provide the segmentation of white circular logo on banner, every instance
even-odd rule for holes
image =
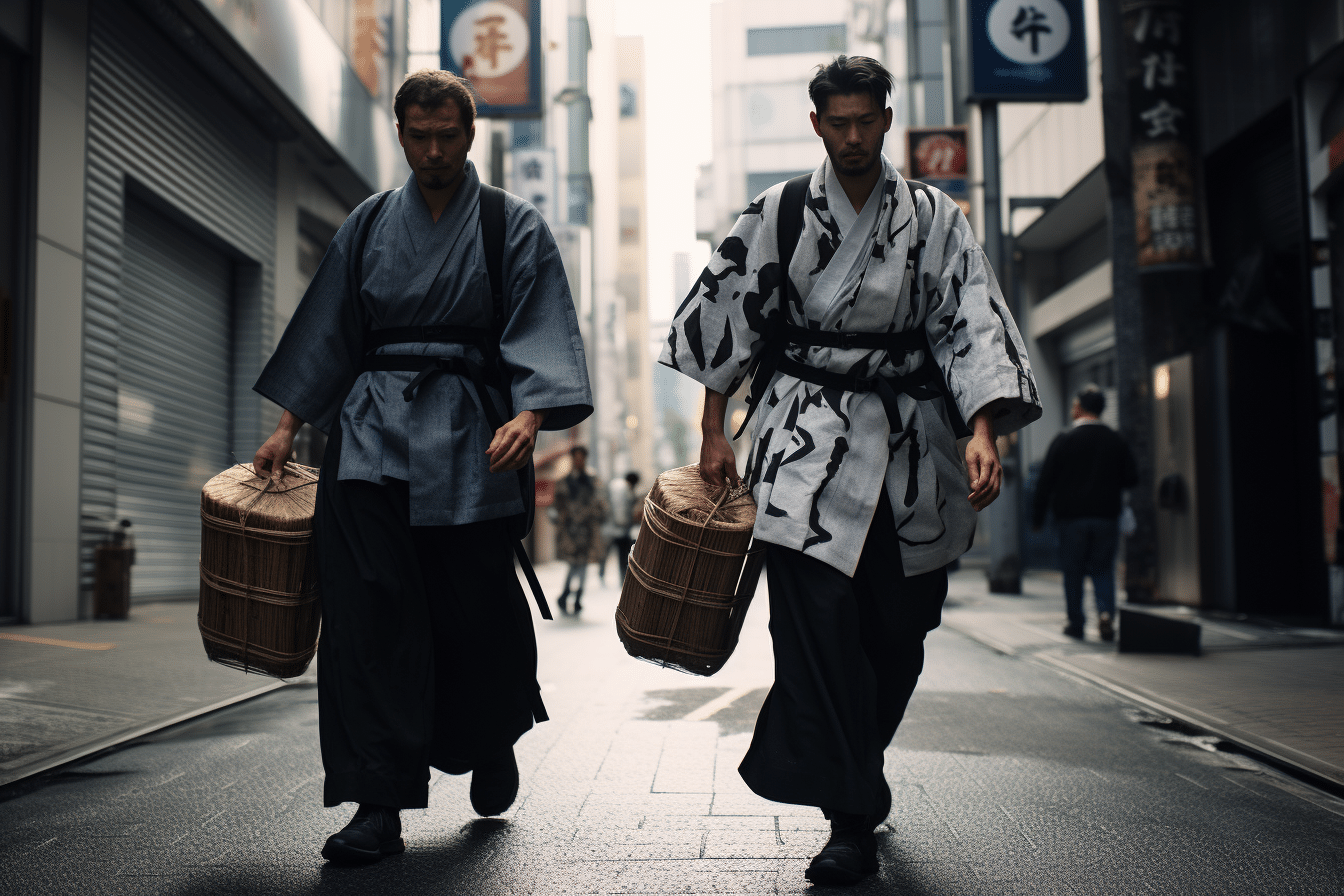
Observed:
[[[502,76],[517,68],[527,56],[530,44],[530,34],[527,22],[514,8],[498,0],[487,0],[468,7],[462,11],[452,23],[449,33],[449,50],[467,78],[494,78]]]
[[[1058,0],[998,0],[989,11],[987,19],[988,36],[996,50],[1013,62],[1026,65],[1046,63],[1060,54],[1068,45],[1071,29],[1068,13]]]

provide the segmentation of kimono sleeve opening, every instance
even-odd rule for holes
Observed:
[[[561,431],[577,424],[592,414],[592,398],[583,343],[565,271],[556,242],[538,212],[531,206],[511,197],[506,214],[507,229],[505,247],[505,294],[511,298],[511,311],[501,337],[500,352],[506,368],[513,374],[510,386],[514,414],[526,410],[550,410],[541,428]]]
[[[951,199],[937,192],[927,251],[918,274],[931,297],[925,322],[931,347],[963,419],[969,422],[975,413],[996,399],[1006,399],[994,418],[995,433],[1003,436],[1041,417],[1040,400],[1023,341],[1005,301],[994,274],[966,218]]]
[[[783,279],[776,243],[778,208],[784,184],[774,185],[750,204],[711,258],[677,312],[658,362],[681,372],[717,392],[732,394],[739,388],[763,346],[767,318],[780,311]]]
[[[347,256],[342,237],[348,240],[352,215],[328,249],[280,341],[253,388],[259,393],[323,432],[328,433],[359,373],[363,347],[363,315],[358,299],[353,293]]]

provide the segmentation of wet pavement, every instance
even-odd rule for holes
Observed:
[[[0,893],[335,894],[797,893],[814,891],[802,877],[807,862],[824,841],[826,824],[816,809],[770,803],[749,793],[735,773],[772,669],[764,594],[752,609],[738,652],[718,676],[701,680],[625,657],[611,622],[617,595],[614,586],[585,595],[583,616],[540,625],[541,679],[551,717],[517,745],[522,781],[518,803],[503,819],[478,819],[469,808],[468,779],[435,773],[428,810],[403,813],[408,852],[365,869],[331,868],[317,855],[324,838],[345,823],[352,808],[322,809],[314,684],[298,683],[0,790]],[[947,625],[930,636],[927,669],[886,763],[895,809],[879,835],[882,871],[854,892],[911,894],[1336,893],[1344,872],[1344,802],[1226,746],[1225,741],[1045,661],[1052,646],[997,650]],[[948,617],[981,610],[966,601],[948,610]],[[561,571],[547,567],[542,581],[553,586]]]

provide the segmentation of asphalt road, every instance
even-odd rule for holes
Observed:
[[[318,854],[325,837],[345,823],[352,809],[322,809],[314,684],[295,685],[0,792],[0,894],[380,894],[789,893],[810,891],[802,872],[825,838],[825,823],[817,810],[769,803],[746,791],[735,771],[771,675],[765,601],[753,608],[739,652],[718,676],[700,680],[625,657],[613,630],[614,589],[588,595],[583,618],[541,624],[542,683],[552,720],[526,735],[517,747],[523,780],[518,804],[503,820],[478,820],[468,807],[468,778],[435,774],[429,810],[403,813],[408,852],[366,869],[332,868]],[[926,672],[886,763],[896,808],[879,834],[883,870],[853,892],[926,894],[1339,894],[1344,875],[1344,802],[1185,732],[1088,684],[1026,659],[1002,656],[949,630],[932,634]]]

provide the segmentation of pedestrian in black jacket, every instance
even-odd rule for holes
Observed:
[[[1134,457],[1125,439],[1098,419],[1105,408],[1105,395],[1096,385],[1089,385],[1079,392],[1072,405],[1073,426],[1057,436],[1050,446],[1040,474],[1033,501],[1033,529],[1042,528],[1048,510],[1052,510],[1059,530],[1061,563],[1068,621],[1063,633],[1073,638],[1084,638],[1083,581],[1085,574],[1093,580],[1100,638],[1113,641],[1115,602],[1114,562],[1119,540],[1119,518],[1122,508],[1121,491],[1138,483]]]

